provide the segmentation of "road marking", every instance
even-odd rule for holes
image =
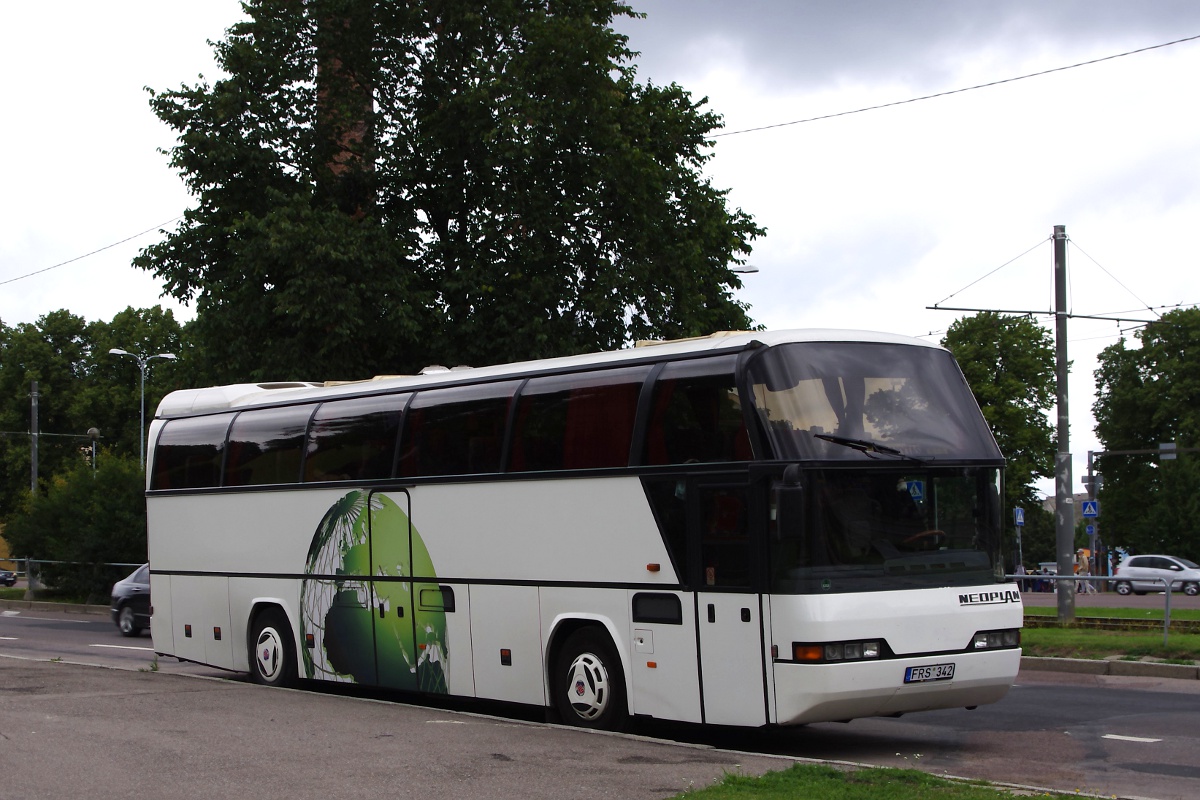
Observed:
[[[0,640],[2,640],[13,641],[18,640],[19,637],[4,636],[0,636]]]
[[[94,620],[84,620],[68,619],[59,617],[53,618],[43,618],[24,615],[19,611],[10,611],[4,611],[2,615],[6,617],[20,617],[24,620],[55,622],[65,622],[77,624],[91,624]]]
[[[101,644],[92,644],[88,647],[133,650],[152,652],[154,648],[121,645]]]
[[[1161,742],[1163,739],[1155,738],[1149,738],[1128,736],[1112,734],[1107,734],[1102,736],[1102,738],[1121,741],[1144,743],[1154,743]]]

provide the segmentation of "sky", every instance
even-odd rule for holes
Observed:
[[[635,51],[639,81],[680,85],[724,119],[704,174],[768,231],[755,245],[739,296],[754,319],[772,329],[826,327],[880,330],[940,341],[949,325],[971,311],[932,310],[928,307],[1050,312],[1054,307],[1052,230],[1064,224],[1068,236],[1069,308],[1073,314],[1149,319],[1173,306],[1200,304],[1200,86],[1200,39],[1156,47],[1200,34],[1200,4],[1190,0],[768,0],[629,0],[646,19],[617,21]],[[8,10],[0,42],[0,99],[6,111],[0,150],[10,154],[0,191],[0,320],[11,326],[63,308],[91,320],[108,320],[125,308],[161,304],[188,320],[194,312],[164,297],[154,276],[132,268],[129,261],[188,206],[190,199],[164,153],[174,136],[150,111],[146,86],[162,90],[217,77],[210,46],[242,13],[234,0],[123,1],[111,4],[66,0],[58,3],[21,3]],[[1070,439],[1077,490],[1089,450],[1100,450],[1091,413],[1097,352],[1136,330],[1136,324],[1073,318],[1068,325]],[[1034,317],[1053,331],[1051,316]]]

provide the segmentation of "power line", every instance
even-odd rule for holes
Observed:
[[[923,101],[995,86],[1095,64],[1199,39],[1199,35],[1176,40],[1064,66],[976,85],[903,100],[803,119],[720,133],[712,134],[712,138],[724,137],[768,130],[819,121]]]
[[[37,275],[62,267],[107,250],[152,232],[156,231],[165,226],[182,218],[180,215],[141,232],[79,256],[39,270],[1,281],[0,286]]]
[[[1143,308],[1152,312],[1157,316],[1161,316],[1136,294],[1091,256],[1074,242],[1070,240],[1069,244],[1073,246],[1077,249],[1118,284],[1135,299],[1142,304]]]
[[[934,304],[935,307],[982,281],[1007,266],[1013,263],[1039,247],[1049,239],[1043,239],[1026,251],[995,268],[979,278],[947,296],[937,303]]]

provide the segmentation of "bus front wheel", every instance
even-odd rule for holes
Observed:
[[[606,730],[621,730],[626,724],[628,715],[623,674],[619,658],[607,634],[592,626],[571,633],[558,651],[551,682],[555,704],[564,724]]]
[[[255,616],[250,637],[250,667],[252,679],[258,684],[270,686],[287,686],[295,682],[296,670],[294,645],[291,633],[291,627],[285,615],[277,609],[268,609]]]

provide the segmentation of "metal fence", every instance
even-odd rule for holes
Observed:
[[[1035,581],[1066,582],[1072,582],[1076,584],[1075,594],[1081,593],[1078,586],[1086,586],[1096,582],[1119,582],[1132,583],[1128,577],[1119,576],[1104,576],[1082,575],[1063,576],[1043,574],[1011,574],[1004,577],[1014,580],[1024,590],[1026,585],[1031,584]],[[1163,639],[1164,647],[1167,643],[1169,634],[1172,595],[1171,584],[1178,582],[1170,578],[1148,578],[1139,580],[1139,582],[1161,584],[1163,588],[1152,591],[1162,591],[1164,596],[1164,616]]]
[[[111,573],[112,582],[122,579],[144,562],[135,563],[117,562],[91,562],[69,561],[20,557],[0,558],[0,564],[12,563],[18,578],[24,577],[26,581],[25,600],[35,600],[37,592],[47,588],[40,579],[43,566],[86,566],[106,570]]]

